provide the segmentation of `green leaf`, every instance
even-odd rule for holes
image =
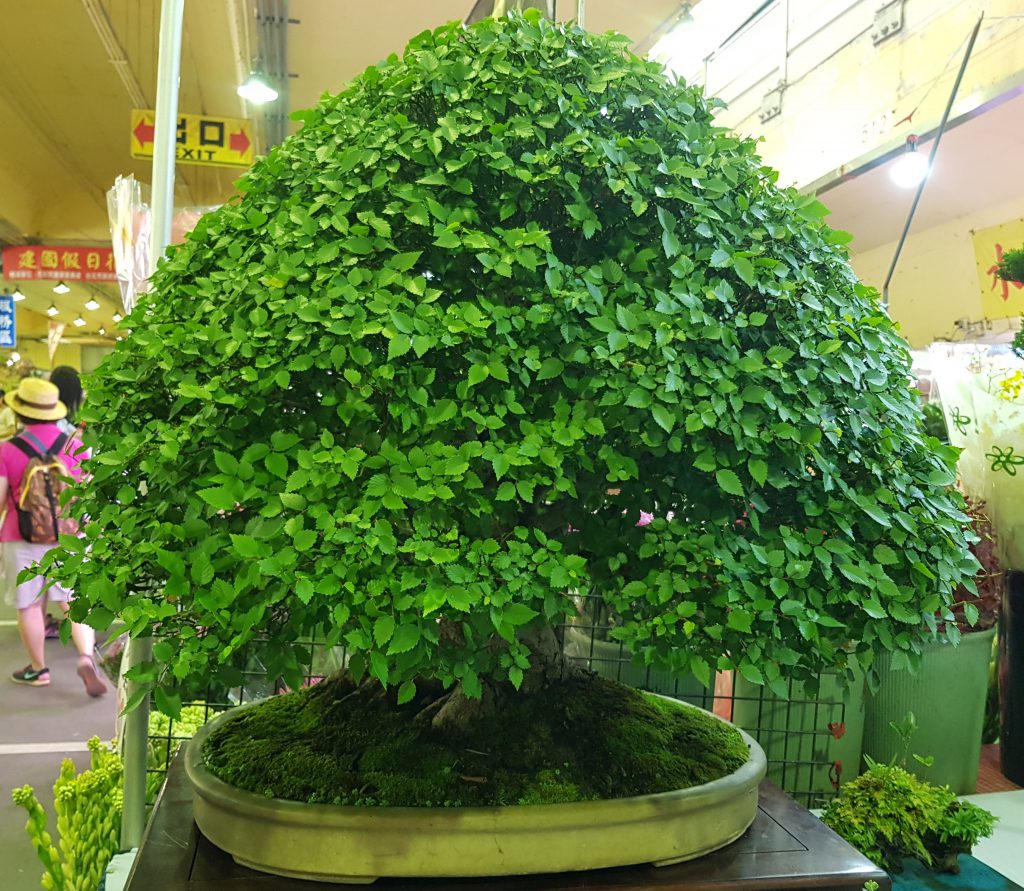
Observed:
[[[671,433],[675,424],[675,417],[671,410],[660,403],[656,403],[652,408],[652,415],[656,423],[667,433]]]
[[[225,487],[213,487],[201,490],[197,494],[202,500],[215,509],[221,511],[233,511],[237,503],[233,493]]]
[[[738,669],[741,675],[748,681],[753,684],[760,685],[764,685],[764,678],[760,668],[748,661],[745,660],[740,662]]]
[[[390,339],[388,346],[388,360],[391,361],[408,353],[412,346],[412,340],[407,336],[403,334],[397,334]]]
[[[297,532],[293,539],[294,546],[296,550],[301,552],[306,551],[313,547],[317,540],[317,534],[316,530],[308,530],[304,529]]]
[[[505,606],[502,611],[502,618],[505,623],[517,627],[527,624],[539,615],[537,611],[522,603],[516,602]]]
[[[260,550],[258,542],[252,537],[248,535],[241,535],[231,534],[230,538],[234,549],[241,558],[246,559],[255,557],[260,554]]]
[[[486,364],[475,364],[470,367],[468,375],[468,381],[470,386],[474,386],[485,380],[490,374],[490,370]]]
[[[748,469],[752,478],[759,486],[763,486],[767,480],[768,466],[766,462],[760,459],[752,458],[748,462]]]
[[[409,703],[415,698],[416,692],[416,688],[415,681],[410,679],[403,682],[399,687],[397,695],[397,705],[403,705]]]
[[[395,630],[395,621],[392,616],[385,614],[378,617],[375,621],[373,627],[373,637],[378,647],[384,646],[387,642],[391,640]]]
[[[555,357],[550,357],[542,362],[541,366],[537,374],[537,380],[540,381],[552,379],[561,375],[564,369],[564,363],[559,359]]]
[[[743,487],[736,473],[728,469],[717,470],[715,475],[719,488],[726,493],[737,496],[743,496],[744,492]]]
[[[405,653],[411,650],[419,643],[421,636],[420,628],[414,624],[402,624],[395,629],[393,635],[390,639],[391,643],[388,649],[388,655],[392,655]]]
[[[733,260],[733,267],[741,279],[749,286],[753,287],[756,280],[756,275],[752,263],[745,257],[736,256],[732,258]]]

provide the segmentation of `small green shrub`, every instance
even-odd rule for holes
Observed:
[[[1000,262],[997,267],[996,272],[999,278],[1007,281],[1016,282],[1024,282],[1024,246],[1022,248],[1011,250],[1004,253]]]
[[[935,870],[958,872],[957,855],[969,852],[977,841],[991,834],[996,820],[994,815],[970,803],[960,802],[948,787],[940,787],[921,781],[898,765],[872,763],[868,771],[853,781],[843,785],[840,795],[831,802],[821,816],[825,823],[875,863],[891,872],[901,872],[903,858],[913,857]]]
[[[113,749],[105,747],[96,736],[87,743],[92,756],[90,768],[76,775],[73,760],[65,759],[54,787],[56,820],[59,837],[59,851],[47,829],[48,816],[29,785],[14,789],[12,795],[14,802],[29,813],[26,830],[45,869],[40,883],[48,891],[96,891],[111,857],[119,850],[123,797],[121,759]]]
[[[197,704],[183,707],[178,717],[173,719],[158,711],[151,712],[149,716],[147,758],[147,803],[153,804],[165,777],[168,763],[183,742],[193,737],[198,731],[214,714],[206,704]]]

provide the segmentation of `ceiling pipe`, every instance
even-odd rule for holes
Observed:
[[[898,262],[923,193],[930,179],[936,155],[969,60],[984,18],[984,12],[979,17],[970,35],[964,55],[932,144],[928,160],[928,173],[919,183],[882,289],[882,309],[889,310],[889,288]]]

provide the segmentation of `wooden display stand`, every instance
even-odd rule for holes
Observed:
[[[448,888],[463,891],[673,891],[785,891],[860,891],[868,879],[878,882],[881,891],[891,889],[889,877],[771,783],[765,782],[761,785],[758,817],[742,838],[725,849],[694,861],[663,868],[644,866],[599,870],[591,872],[480,879],[380,880],[370,886],[378,891],[441,891]],[[192,794],[179,752],[169,771],[167,782],[151,819],[124,891],[322,891],[343,886],[296,880],[261,873],[236,865],[230,856],[207,841],[199,832],[192,818]]]

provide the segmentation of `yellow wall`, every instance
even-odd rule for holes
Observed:
[[[1024,205],[1019,197],[1001,204],[985,208],[935,227],[912,234],[906,243],[890,287],[890,315],[898,322],[905,337],[916,347],[924,347],[934,340],[956,337],[956,320],[979,321],[983,316],[981,290],[972,238],[972,230],[997,225],[1020,217]],[[852,256],[853,268],[862,281],[880,290],[891,263],[896,244],[892,242]]]

